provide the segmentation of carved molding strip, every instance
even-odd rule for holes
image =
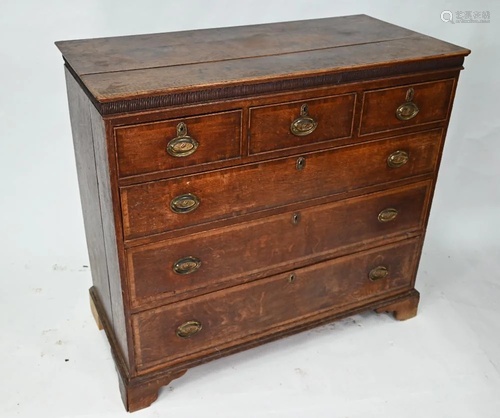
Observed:
[[[308,88],[330,86],[357,81],[407,74],[418,72],[436,70],[448,68],[461,68],[465,57],[460,56],[427,61],[422,61],[410,63],[403,63],[396,66],[388,66],[371,69],[340,72],[318,76],[307,77],[244,85],[240,85],[178,93],[166,95],[145,97],[143,98],[105,103],[97,103],[93,97],[91,99],[102,115],[108,115],[190,104],[234,98],[242,98],[262,94],[282,92]]]

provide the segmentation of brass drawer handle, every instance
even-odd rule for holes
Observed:
[[[389,222],[395,219],[398,214],[397,210],[393,208],[388,208],[381,211],[378,216],[378,220],[381,222],[386,223],[384,222]]]
[[[168,142],[167,147],[167,151],[171,156],[176,157],[186,157],[194,153],[197,149],[199,145],[197,141],[193,138],[187,135],[187,127],[184,122],[180,122],[177,126],[177,136]]]
[[[173,198],[170,204],[170,207],[173,212],[181,214],[188,213],[193,211],[199,206],[200,200],[193,194],[189,193],[185,194]]]
[[[409,160],[409,155],[407,152],[400,150],[394,151],[396,152],[391,153],[387,159],[387,163],[389,167],[394,168],[398,168],[406,164]]]
[[[414,96],[414,88],[408,88],[406,95],[406,102],[399,106],[396,110],[396,116],[399,120],[404,121],[409,120],[413,118],[419,113],[419,109],[417,105],[412,101]]]
[[[295,119],[292,123],[290,128],[292,133],[297,136],[305,136],[311,134],[317,127],[318,123],[312,118],[308,114],[308,105],[304,103],[301,107],[300,114],[299,118]]]
[[[197,258],[193,256],[187,256],[189,257],[184,257],[180,259],[175,263],[173,267],[173,271],[177,274],[186,275],[193,273],[198,270],[201,266],[201,261]]]
[[[384,278],[388,276],[389,272],[387,268],[384,266],[378,266],[374,268],[369,272],[369,279],[373,281],[379,280]]]
[[[202,324],[198,321],[194,320],[191,320],[179,326],[176,331],[177,336],[181,338],[188,338],[200,332],[202,328]]]

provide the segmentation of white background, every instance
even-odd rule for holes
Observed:
[[[97,331],[88,308],[87,290],[91,283],[78,191],[61,56],[52,42],[59,40],[112,36],[261,23],[363,13],[472,49],[461,75],[417,283],[422,294],[419,317],[401,324],[388,316],[369,313],[193,369],[161,391],[159,401],[133,417],[336,417],[466,417],[497,418],[500,414],[500,216],[499,69],[500,9],[494,1],[322,1],[260,0],[138,1],[0,1],[0,417],[112,417],[125,416],[105,335]],[[491,11],[491,24],[445,24],[439,19],[442,11]]]

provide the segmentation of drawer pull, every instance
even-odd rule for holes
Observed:
[[[199,206],[200,202],[198,198],[194,195],[190,193],[184,194],[176,197],[171,201],[170,206],[172,211],[179,214],[188,213],[193,211]]]
[[[308,105],[304,103],[301,107],[300,114],[299,118],[295,119],[292,123],[290,128],[292,133],[297,136],[305,136],[311,134],[316,128],[318,124],[315,120],[308,115]]]
[[[398,168],[404,165],[408,162],[409,158],[409,154],[407,152],[400,150],[398,150],[389,155],[387,159],[387,163],[389,167],[396,168]]]
[[[409,120],[413,118],[419,113],[419,109],[417,105],[412,101],[414,96],[414,88],[408,88],[406,95],[406,102],[399,106],[396,110],[396,116],[399,120],[404,121]]]
[[[369,272],[369,279],[373,281],[379,280],[384,278],[388,276],[389,272],[387,268],[383,266],[378,266],[374,268]]]
[[[187,338],[191,337],[201,331],[202,327],[202,325],[199,321],[193,320],[191,320],[179,326],[176,331],[177,336],[181,338]]]
[[[398,214],[397,210],[393,208],[388,208],[381,211],[378,216],[378,220],[381,222],[389,222],[395,219]]]
[[[199,144],[195,139],[187,135],[187,127],[184,122],[180,122],[177,126],[177,136],[168,142],[167,147],[167,151],[171,156],[176,157],[186,157],[194,153],[197,149]]]
[[[173,266],[173,270],[176,274],[187,275],[193,273],[198,270],[201,266],[201,261],[197,258],[193,256],[190,256],[179,259]]]

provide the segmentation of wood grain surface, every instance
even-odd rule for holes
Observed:
[[[422,124],[443,120],[448,117],[451,101],[451,97],[454,90],[455,79],[441,80],[443,81],[414,84],[365,92],[363,96],[363,105],[359,130],[361,135],[382,131],[387,131],[393,129],[399,129],[413,125]],[[395,115],[397,108],[406,102],[406,95],[410,87],[414,92],[414,96],[412,102],[418,106],[419,110],[418,114],[410,120],[399,120]]]
[[[122,71],[240,59],[263,56],[288,54],[302,51],[315,50],[373,42],[379,42],[415,36],[416,32],[389,24],[365,15],[355,15],[336,18],[328,18],[234,27],[152,34],[57,42],[57,46],[71,65],[80,75],[97,73]],[[364,30],[356,30],[357,25],[364,25]]]
[[[136,346],[138,369],[145,369],[160,363],[167,364],[194,354],[202,356],[204,352],[217,349],[241,339],[258,338],[259,333],[267,332],[279,326],[293,325],[293,321],[326,310],[331,310],[351,303],[378,297],[395,290],[402,291],[410,287],[416,264],[414,257],[419,240],[410,240],[404,243],[340,258],[228,289],[142,313],[132,316]],[[199,321],[202,325],[201,331],[189,338],[181,338],[176,335],[176,329],[184,323],[193,320]],[[378,266],[385,266],[389,272],[388,277],[375,281],[370,280],[369,271]],[[290,274],[294,274],[294,280],[290,280]]]
[[[102,112],[119,113],[134,108],[150,108],[164,105],[164,99],[160,99],[155,103],[146,99],[176,92],[221,88],[231,85],[250,85],[255,83],[294,79],[331,73],[379,68],[382,75],[386,69],[399,64],[465,56],[469,54],[469,50],[363,15],[351,16],[240,27],[135,36],[73,41],[56,42],[67,63],[93,101],[98,104],[122,101],[118,107],[113,106],[108,109],[99,106]],[[132,104],[129,100],[145,98],[146,103]],[[445,65],[460,66],[454,60]],[[189,101],[187,96],[179,100]]]
[[[196,225],[220,219],[231,218],[248,213],[351,190],[433,171],[437,158],[442,133],[438,130],[352,146],[316,153],[304,154],[305,166],[301,171],[296,168],[298,157],[279,159],[264,163],[250,165],[128,187],[121,189],[125,238],[130,239]],[[192,212],[180,214],[174,212],[168,207],[175,197],[190,193],[200,199],[200,206]],[[388,167],[387,159],[391,153],[401,149],[406,150],[411,157],[407,164],[397,169]]]
[[[249,125],[249,154],[256,154],[269,151],[285,149],[328,140],[350,137],[352,133],[354,110],[356,95],[352,93],[351,94],[322,98],[318,98],[311,100],[250,108]],[[295,136],[291,130],[291,124],[301,117],[301,105],[307,105],[308,109],[307,116],[313,119],[317,124],[316,129],[310,134],[303,136]]]
[[[241,111],[236,110],[229,112],[175,119],[154,123],[116,128],[116,132],[119,172],[122,177],[195,165],[211,162],[239,158],[241,151]],[[167,151],[167,146],[170,141],[177,137],[177,127],[178,123],[185,123],[188,135],[198,142],[198,147],[194,153],[185,157],[177,157],[170,155]]]
[[[129,279],[133,305],[139,307],[146,302],[155,301],[166,303],[168,297],[179,296],[195,290],[205,289],[205,293],[218,284],[235,285],[248,281],[250,274],[264,276],[271,272],[286,271],[290,263],[306,265],[313,260],[329,257],[347,246],[359,243],[371,245],[391,237],[422,229],[430,183],[426,182],[352,199],[316,206],[300,211],[287,213],[233,226],[135,248],[128,250]],[[186,256],[193,256],[201,261],[201,267],[191,274],[183,275],[174,272],[173,267],[176,262]],[[384,208],[396,208],[399,213],[394,221],[386,223],[379,222],[377,216]]]

